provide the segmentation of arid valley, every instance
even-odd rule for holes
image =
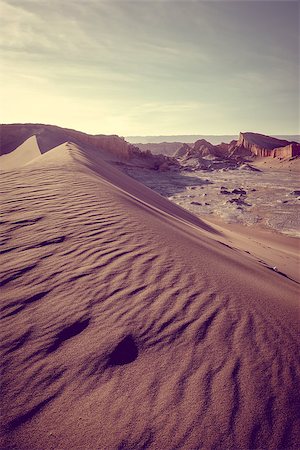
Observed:
[[[300,2],[291,0],[100,0],[0,0],[0,390],[0,450],[300,450],[300,443],[300,97]]]

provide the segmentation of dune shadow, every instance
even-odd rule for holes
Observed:
[[[63,388],[60,388],[56,393],[48,397],[37,404],[32,408],[25,413],[18,416],[11,420],[5,427],[9,430],[7,431],[12,431],[30,420],[39,413],[50,403],[61,394]]]
[[[87,357],[82,363],[75,378],[80,380],[80,388],[77,392],[79,397],[84,396],[91,392],[98,387],[100,383],[103,383],[111,379],[112,371],[119,367],[126,366],[134,362],[139,357],[139,348],[133,336],[129,334],[119,341],[115,347],[106,351],[95,352]]]
[[[87,328],[90,322],[90,318],[86,318],[77,321],[67,326],[58,332],[52,343],[48,348],[46,351],[46,355],[55,351],[66,341],[74,337],[79,334]]]
[[[25,343],[27,343],[30,338],[32,334],[32,329],[30,329],[28,330],[17,338],[12,341],[9,345],[6,351],[5,350],[5,355],[7,355],[17,350],[22,347]]]
[[[108,361],[108,366],[115,366],[128,364],[136,360],[138,356],[138,348],[132,336],[133,335],[128,335],[120,341],[112,352],[109,356]]]

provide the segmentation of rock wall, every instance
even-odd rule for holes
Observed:
[[[103,150],[127,162],[132,157],[140,153],[139,149],[128,143],[122,138],[116,135],[90,135],[72,130],[68,133],[70,137],[69,140],[79,142],[83,146],[87,146],[92,147],[99,150]]]
[[[273,150],[273,154],[270,156],[275,157],[287,158],[291,157],[300,156],[300,144],[296,143],[292,143],[284,147],[277,148]]]

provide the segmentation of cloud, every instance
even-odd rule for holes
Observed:
[[[297,14],[292,2],[277,3],[261,2],[218,2],[134,1],[58,0],[0,0],[1,16],[1,85],[6,92],[5,97],[12,106],[2,112],[7,121],[17,119],[62,123],[81,128],[97,132],[112,132],[120,130],[125,134],[137,134],[144,130],[151,134],[163,129],[198,132],[200,124],[212,133],[211,127],[223,127],[222,132],[233,132],[243,114],[249,122],[250,117],[246,110],[251,111],[253,121],[259,123],[267,116],[276,124],[281,123],[288,127],[297,108],[299,61],[297,57]],[[274,106],[275,98],[279,99],[285,115],[277,113]]]

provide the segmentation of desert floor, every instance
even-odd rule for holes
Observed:
[[[97,152],[84,150],[71,144],[63,144],[20,168],[1,173],[1,276],[2,392],[2,447],[6,449],[71,449],[298,449],[300,440],[299,357],[299,316],[296,238],[247,232],[238,225],[224,225],[213,217],[210,223],[200,218],[203,205],[192,205],[190,212],[154,192],[103,161]],[[193,174],[189,186],[184,188],[192,197],[185,196],[182,204],[203,198],[209,208],[222,208],[223,195],[219,194],[219,183],[229,188],[250,188],[252,182],[239,179],[232,184],[226,172],[220,178],[203,182]],[[295,205],[296,199],[289,194],[295,187],[290,185],[279,190],[274,201],[288,199]],[[170,192],[169,196],[178,201],[183,191],[178,186],[178,192]],[[246,202],[254,204],[254,191],[247,196]],[[262,188],[257,181],[254,185],[260,196]],[[294,220],[289,220],[290,230],[294,230]],[[259,215],[261,204],[252,213]]]
[[[281,167],[274,161],[268,162],[264,159],[254,165],[259,171],[246,170],[242,168],[224,171],[213,171],[199,170],[192,172],[185,171],[177,172],[157,172],[145,169],[126,169],[126,173],[147,185],[172,201],[195,214],[209,219],[209,215],[219,218],[228,223],[239,223],[248,226],[258,225],[262,228],[278,231],[287,235],[299,237],[300,221],[300,187],[299,178],[300,170],[289,171],[288,166]],[[240,198],[240,193],[232,193],[232,191],[241,189],[247,193]],[[298,195],[294,195],[294,191],[298,191]]]

